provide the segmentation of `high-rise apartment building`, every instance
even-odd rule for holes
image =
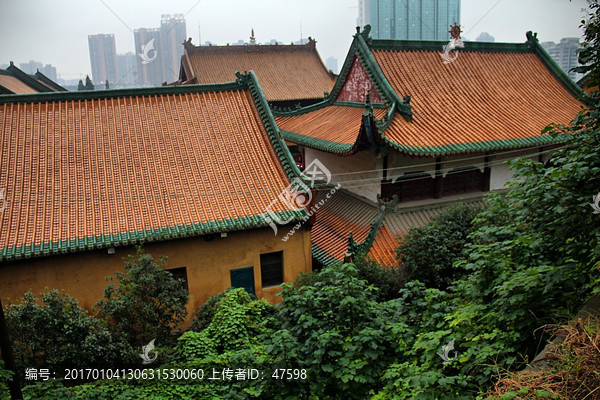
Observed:
[[[116,50],[115,39],[113,34],[98,34],[96,35],[88,35],[88,40],[91,66],[93,81],[97,84],[103,83],[107,80],[111,83],[116,82],[118,75],[117,59]]]
[[[160,28],[142,28],[134,30],[134,35],[137,57],[137,75],[138,83],[145,86],[152,85],[160,85],[164,82],[172,82],[178,79],[179,70],[181,57],[184,50],[183,43],[186,38],[186,27],[185,20],[182,14],[178,14],[172,15],[166,14],[161,16],[161,24]]]
[[[41,62],[31,60],[27,63],[20,63],[19,68],[23,71],[29,74],[34,74],[38,71],[40,72],[53,81],[57,81],[57,71],[55,67],[50,64],[43,65]]]
[[[444,41],[450,39],[449,30],[451,25],[460,23],[460,0],[359,0],[359,25],[363,27],[369,23],[372,29],[370,35],[375,39],[420,40],[439,40]]]
[[[136,53],[137,83],[141,85],[146,86],[150,86],[159,85],[164,82],[162,65],[163,57],[159,57],[159,52],[162,48],[159,28],[148,29],[144,28],[134,29],[134,37]]]
[[[163,65],[165,78],[165,81],[172,82],[178,80],[181,60],[184,50],[183,42],[186,40],[186,24],[183,14],[167,15],[161,15],[161,25],[160,29],[161,41],[164,51],[164,61]]]
[[[558,44],[553,42],[545,42],[541,43],[542,46],[562,69],[568,74],[571,79],[576,80],[581,77],[575,72],[569,71],[573,68],[578,66],[578,58],[577,51],[580,47],[579,40],[581,39],[573,37],[574,38],[562,38]]]
[[[138,81],[137,76],[137,55],[133,53],[129,52],[125,54],[117,54],[118,72],[118,78],[114,86],[115,88],[120,87],[132,87],[137,86]]]

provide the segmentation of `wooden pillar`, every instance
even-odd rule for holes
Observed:
[[[434,190],[433,197],[436,198],[441,198],[443,193],[443,176],[441,170],[441,159],[439,156],[435,161],[435,171],[434,186]]]

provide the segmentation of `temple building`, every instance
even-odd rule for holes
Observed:
[[[243,287],[258,297],[273,301],[281,283],[293,281],[299,273],[311,271],[310,223],[305,223],[286,241],[281,240],[283,228],[276,234],[264,217],[267,210],[277,219],[292,225],[307,218],[306,208],[281,198],[293,180],[303,179],[277,129],[271,112],[253,73],[239,74],[236,81],[223,84],[0,96],[0,149],[2,156],[0,175],[0,291],[3,302],[20,298],[27,290],[42,291],[45,287],[63,289],[89,308],[104,295],[105,277],[123,269],[122,257],[135,252],[135,245],[143,244],[145,251],[156,257],[167,256],[167,268],[185,281],[190,294],[189,311],[195,311],[206,299],[230,287]]]
[[[536,36],[528,31],[526,43],[499,43],[465,42],[461,48],[447,50],[448,41],[374,40],[369,35],[370,29],[367,25],[362,32],[357,32],[337,81],[329,96],[319,103],[297,109],[275,109],[276,120],[286,141],[296,144],[306,165],[317,159],[331,171],[331,184],[341,184],[346,192],[346,207],[331,206],[331,213],[321,212],[313,229],[313,255],[319,263],[329,258],[342,260],[346,250],[362,244],[362,250],[369,250],[377,240],[377,233],[370,234],[371,227],[397,235],[403,234],[391,220],[409,210],[431,214],[431,210],[458,201],[478,201],[487,191],[504,189],[512,174],[505,162],[518,157],[526,157],[545,162],[563,140],[541,132],[550,122],[568,124],[584,106],[578,99],[581,90],[553,61],[540,45]],[[369,204],[375,212],[393,199],[395,206],[379,222],[350,229],[362,202]],[[416,217],[423,222],[429,219]]]
[[[254,71],[267,100],[271,104],[282,106],[308,105],[323,100],[325,94],[331,91],[335,82],[335,75],[327,69],[316,49],[316,41],[310,37],[307,44],[295,45],[284,45],[280,44],[264,45],[257,44],[252,34],[250,44],[245,45],[207,46],[196,46],[191,43],[191,39],[184,43],[184,53],[182,57],[178,84],[198,84],[227,82],[235,72]]]

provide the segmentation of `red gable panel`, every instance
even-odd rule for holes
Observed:
[[[340,101],[365,102],[367,90],[370,90],[370,94],[371,102],[378,103],[383,103],[383,101],[375,89],[365,70],[359,60],[355,57],[345,82],[337,98]]]

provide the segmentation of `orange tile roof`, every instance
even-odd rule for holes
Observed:
[[[316,49],[315,41],[311,40],[307,45],[257,45],[235,46],[194,46],[187,43],[182,61],[182,71],[185,75],[186,81],[194,83],[211,83],[228,82],[232,80],[236,71],[254,71],[268,101],[278,101],[312,99],[322,99],[325,92],[330,92],[335,82],[335,76],[326,69]]]
[[[104,91],[93,94],[39,95],[32,101],[31,95],[0,99],[0,189],[4,189],[4,209],[0,213],[0,260],[44,253],[73,250],[69,246],[76,242],[78,247],[91,248],[142,240],[155,240],[223,231],[245,229],[267,225],[260,216],[291,182],[285,170],[289,167],[277,154],[285,145],[273,143],[275,135],[265,123],[262,115],[268,107],[265,102],[259,105],[249,89],[234,83],[229,85],[198,86]],[[307,213],[280,201],[272,208],[284,216],[298,217]]]
[[[398,263],[395,256],[395,250],[398,246],[397,237],[388,230],[385,225],[382,225],[378,231],[375,239],[368,254],[368,256],[375,260],[379,265],[387,267],[396,266]]]
[[[325,141],[346,144],[354,144],[358,137],[361,127],[364,108],[359,107],[337,106],[322,108],[312,112],[293,117],[276,117],[277,123],[281,130],[287,131],[291,133],[299,131],[312,138]],[[382,118],[387,111],[383,109],[374,109],[376,117]]]
[[[434,156],[538,146],[559,140],[540,133],[550,122],[568,124],[584,106],[576,97],[580,90],[543,50],[533,35],[528,34],[528,42],[519,44],[466,42],[455,61],[445,65],[440,55],[441,42],[389,41],[372,40],[364,37],[369,32],[356,34],[343,68],[329,98],[321,104],[289,112],[276,112],[277,117],[290,127],[283,134],[286,139],[298,144],[337,154],[345,154],[356,149],[349,141],[355,132],[348,132],[349,123],[335,108],[348,103],[335,101],[342,91],[355,90],[364,97],[364,87],[374,86],[374,92],[381,96],[389,112],[389,118],[384,121],[376,113],[377,135],[398,151],[411,155]],[[331,115],[336,119],[327,122],[319,121],[318,117]],[[363,74],[352,74],[359,62],[362,67]],[[345,147],[339,144],[340,138],[344,138]],[[348,85],[348,78],[356,81]],[[349,93],[343,98],[353,98]]]
[[[411,228],[422,226],[428,223],[437,215],[453,204],[459,201],[465,204],[484,208],[484,200],[480,197],[465,199],[457,198],[452,200],[419,207],[397,207],[393,210],[385,210],[378,228],[376,222],[380,215],[381,208],[374,203],[359,198],[342,189],[338,191],[324,202],[323,206],[316,212],[316,221],[311,231],[312,251],[313,256],[316,260],[325,265],[338,261],[342,261],[348,249],[348,233],[352,232],[354,242],[367,251],[368,256],[384,267],[396,266],[395,250],[398,246],[400,238],[406,234]],[[317,202],[324,200],[328,190],[324,190],[317,193]],[[371,243],[368,237],[373,234],[372,229],[376,229],[375,236]]]
[[[9,67],[4,70],[0,70],[0,94],[26,94],[42,92],[66,91],[66,89],[54,82],[38,71],[34,74],[28,74],[16,67],[11,60]]]
[[[470,51],[460,52],[457,60],[449,64],[443,64],[438,51],[404,51],[374,50],[372,54],[383,73],[396,93],[411,96],[412,119],[395,118],[384,134],[390,140],[408,147],[430,147],[527,138],[540,135],[541,130],[552,122],[568,124],[580,110],[582,105],[556,78],[535,53],[495,53]]]
[[[325,200],[323,205],[316,211],[316,220],[311,231],[311,239],[313,246],[312,252],[314,257],[323,264],[327,264],[336,260],[341,261],[347,251],[349,233],[352,232],[355,242],[364,242],[371,229],[371,223],[378,213],[377,208],[341,190],[336,191],[329,199],[325,198],[329,190],[318,190],[317,195],[317,202]]]

